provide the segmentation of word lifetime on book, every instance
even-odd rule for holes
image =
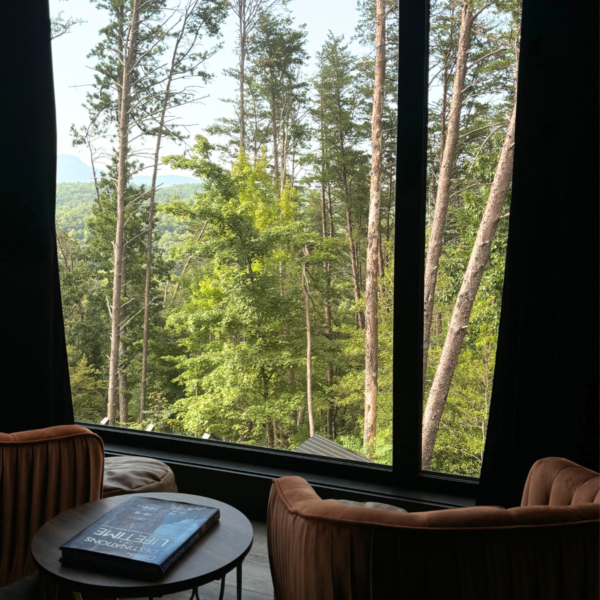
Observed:
[[[115,534],[114,528],[101,527],[91,535],[84,540],[87,542],[114,548],[119,548],[135,552],[146,552],[154,554],[158,552],[158,549],[153,549],[149,547],[158,544],[159,547],[164,547],[172,541],[171,539],[162,537],[144,535],[134,532],[122,530]],[[111,539],[97,539],[92,536],[106,537]]]

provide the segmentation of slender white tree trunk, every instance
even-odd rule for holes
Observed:
[[[365,305],[365,379],[364,446],[372,443],[375,437],[377,421],[378,382],[378,278],[380,247],[380,211],[383,157],[382,153],[383,137],[382,127],[386,62],[385,20],[386,14],[385,0],[376,0],[376,37],[375,72],[371,129],[371,140],[372,148],[370,196],[367,243]]]
[[[185,31],[190,14],[186,8],[185,17],[173,48],[171,63],[167,80],[160,116],[154,158],[154,162],[150,193],[148,230],[147,241],[146,272],[144,302],[143,337],[142,360],[142,369],[140,387],[140,410],[138,420],[139,424],[143,421],[147,400],[147,372],[148,350],[149,320],[150,293],[152,269],[152,256],[155,197],[159,159],[166,114],[169,104],[172,81],[178,58],[178,50]]]
[[[147,391],[147,373],[148,351],[149,321],[150,294],[152,253],[152,243],[154,212],[154,187],[156,184],[156,167],[152,179],[152,186],[149,210],[148,237],[147,246],[146,269],[146,274],[144,302],[143,336],[142,359],[142,369],[140,385],[140,407],[138,423],[142,423],[146,409]],[[158,153],[160,142],[157,142],[156,156]]]
[[[245,48],[240,59],[240,146],[245,150],[246,137],[245,126],[245,99],[244,95],[245,75]]]
[[[361,279],[358,261],[358,253],[354,239],[352,221],[352,215],[348,204],[346,207],[346,220],[350,254],[353,280],[353,286],[355,301],[357,306],[362,297],[361,292]],[[364,312],[360,311],[357,311],[355,316],[358,327],[361,329],[365,329],[365,319]]]
[[[272,95],[270,99],[271,123],[271,128],[273,144],[273,156],[274,170],[273,172],[275,189],[279,189],[280,183],[279,155],[276,114],[275,99]]]
[[[450,195],[450,187],[453,173],[456,165],[457,155],[456,151],[460,127],[460,118],[463,102],[463,92],[467,70],[468,55],[470,47],[471,32],[474,18],[471,8],[472,0],[466,0],[462,7],[461,24],[447,130],[442,138],[443,148],[441,155],[439,179],[436,196],[433,220],[430,232],[425,270],[424,301],[423,369],[423,381],[425,382],[437,277],[438,266],[443,247],[443,241]]]
[[[309,431],[311,438],[315,433],[315,428],[313,410],[312,383],[312,337],[310,317],[310,305],[309,290],[306,269],[306,261],[302,266],[302,291],[305,302],[306,331],[307,337],[307,365],[306,369],[307,387],[307,407],[309,423]],[[306,247],[303,252],[308,256],[308,251]]]
[[[423,420],[422,453],[422,469],[429,469],[431,462],[437,434],[464,339],[469,323],[470,316],[486,263],[489,257],[493,240],[501,215],[502,208],[511,183],[513,166],[516,103],[513,108],[488,199],[453,312],[440,360],[428,399]]]
[[[127,393],[127,372],[122,363],[127,350],[126,344],[121,334],[119,346],[119,360],[121,363],[118,374],[119,388],[119,421],[122,427],[126,428],[129,416],[128,411],[129,397]],[[127,297],[126,260],[124,256],[121,262],[121,284],[124,296]],[[121,320],[126,320],[126,307],[121,307]]]
[[[240,82],[239,86],[240,100],[239,112],[240,130],[240,149],[245,148],[246,143],[245,120],[245,69],[246,47],[247,36],[246,25],[246,0],[238,0],[239,24],[240,65]]]
[[[116,422],[116,410],[118,403],[118,380],[121,315],[121,288],[123,283],[121,276],[121,264],[125,254],[124,241],[125,201],[125,194],[127,182],[127,166],[130,116],[129,111],[131,88],[131,77],[137,54],[137,39],[139,27],[139,0],[134,0],[132,14],[131,28],[129,34],[129,43],[125,45],[125,54],[123,64],[123,74],[120,98],[119,131],[119,151],[117,193],[117,219],[114,245],[113,284],[111,319],[111,342],[109,366],[108,412],[109,424],[114,426]]]

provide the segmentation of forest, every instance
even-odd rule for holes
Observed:
[[[394,283],[395,247],[395,206],[399,0],[358,0],[359,22],[352,36],[327,35],[313,57],[307,51],[308,30],[294,18],[294,0],[89,0],[101,10],[100,41],[86,57],[94,77],[85,97],[88,121],[71,125],[72,146],[85,152],[94,170],[93,183],[57,185],[57,237],[64,318],[75,416],[78,421],[144,429],[291,450],[316,433],[380,463],[392,464],[393,342]],[[431,17],[423,355],[424,379],[422,468],[478,477],[485,442],[504,275],[514,144],[520,5],[514,0],[431,0]],[[215,78],[232,78],[238,92],[225,100],[228,112],[192,138],[178,124],[178,110],[199,105],[206,84]],[[237,68],[210,73],[211,59],[221,52],[223,29],[228,18],[236,24]],[[162,188],[155,183],[160,165],[195,176],[201,183]],[[60,18],[52,26],[55,39],[77,26],[77,20]],[[154,174],[150,186],[134,185],[131,178],[149,166]],[[165,140],[179,144],[180,154],[165,154]]]

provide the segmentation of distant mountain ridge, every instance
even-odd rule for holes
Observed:
[[[57,231],[73,234],[81,241],[85,239],[88,222],[91,216],[96,196],[96,190],[94,184],[89,181],[85,183],[73,182],[75,183],[64,182],[56,185],[56,223]],[[156,231],[160,238],[158,246],[167,251],[185,232],[185,224],[181,222],[174,216],[164,213],[158,213],[155,217]],[[179,184],[157,188],[155,199],[158,205],[172,201],[173,196],[177,196],[182,202],[191,202],[196,194],[202,193],[202,183],[191,183]]]
[[[81,161],[78,157],[64,154],[57,156],[57,184],[64,183],[89,183],[93,181],[93,172],[92,168]],[[157,178],[157,184],[164,188],[174,185],[186,184],[193,183],[199,185],[200,181],[191,177],[170,175],[159,176]],[[137,185],[150,185],[151,181],[151,176],[136,176],[132,178],[132,182]]]
[[[84,183],[77,182],[73,183],[65,182],[57,184],[56,189],[56,207],[57,211],[68,210],[92,204],[96,198],[96,189],[92,182],[89,181]],[[156,191],[155,199],[158,204],[166,203],[172,200],[173,196],[177,196],[182,200],[191,200],[195,194],[202,192],[202,184],[198,182],[194,183],[177,184],[169,186],[161,186]]]

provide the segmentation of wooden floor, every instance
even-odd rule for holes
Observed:
[[[243,600],[269,600],[274,598],[273,589],[268,557],[266,530],[266,523],[252,522],[254,533],[254,540],[252,548],[243,565]],[[220,582],[214,582],[199,589],[201,600],[219,600]],[[236,579],[235,570],[226,577],[225,600],[236,600]],[[189,600],[190,596],[189,591],[162,597],[165,600]]]
[[[243,563],[243,600],[269,600],[274,598],[268,555],[265,523],[253,521],[254,535],[253,547]],[[35,575],[10,586],[0,589],[0,600],[41,600],[38,576]],[[201,600],[219,600],[220,582],[214,582],[199,589]],[[236,576],[235,570],[226,577],[225,600],[236,600]],[[192,591],[164,596],[162,600],[189,600]],[[71,594],[61,594],[57,600],[72,600]],[[82,598],[86,600],[86,594]]]

